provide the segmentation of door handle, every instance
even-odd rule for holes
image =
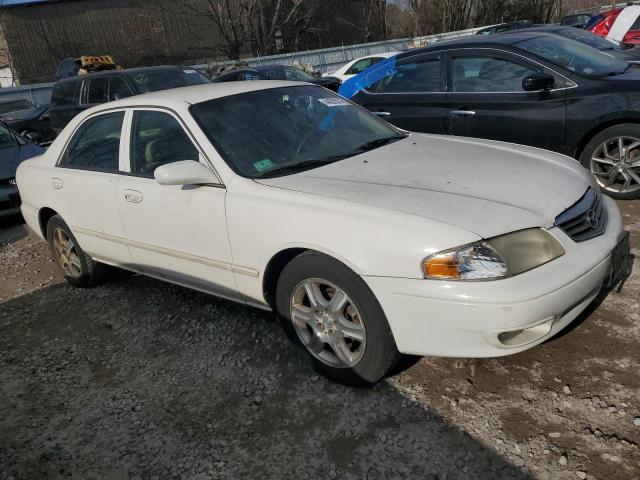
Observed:
[[[386,111],[373,111],[375,112],[370,112],[373,113],[375,115],[383,117],[386,117],[391,116],[391,113]]]
[[[453,110],[448,113],[452,116],[464,117],[465,116],[473,116],[477,113],[476,112],[471,110]]]
[[[57,189],[62,189],[63,185],[63,183],[62,179],[58,178],[52,178],[51,180],[51,184],[52,188]]]
[[[143,198],[143,196],[141,192],[134,190],[125,190],[125,193],[124,197],[127,202],[134,203],[138,203],[142,202]]]

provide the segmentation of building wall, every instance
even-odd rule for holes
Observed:
[[[193,5],[205,0],[190,0],[183,2],[172,0],[151,1],[147,0],[82,0],[40,4],[0,9],[0,27],[4,31],[16,76],[22,84],[48,81],[52,80],[59,61],[65,58],[87,55],[112,55],[115,61],[126,67],[193,61],[216,57],[218,41],[211,21],[206,15],[193,15]]]

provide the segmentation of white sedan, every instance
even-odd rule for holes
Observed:
[[[360,73],[371,66],[387,58],[389,58],[400,53],[399,52],[392,52],[384,52],[363,57],[357,58],[347,63],[334,72],[322,74],[324,77],[329,76],[339,78],[343,82]]]
[[[629,248],[617,205],[601,195],[589,173],[568,157],[533,148],[473,139],[405,133],[324,88],[301,83],[254,81],[189,87],[138,96],[94,107],[73,119],[44,155],[21,163],[16,177],[28,226],[49,243],[53,255],[70,283],[84,288],[100,283],[109,264],[253,306],[278,311],[291,338],[304,347],[320,372],[344,382],[376,382],[394,366],[401,354],[482,357],[512,354],[537,345],[563,329],[597,296],[606,281],[624,271]]]

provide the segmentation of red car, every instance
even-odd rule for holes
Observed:
[[[611,28],[621,12],[625,9],[619,8],[609,11],[603,12],[593,17],[587,26],[586,29],[598,35],[605,37],[609,34]],[[635,44],[640,44],[640,17],[633,24],[623,38],[622,43]]]

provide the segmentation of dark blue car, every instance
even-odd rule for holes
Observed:
[[[0,218],[10,215],[16,214],[20,212],[20,199],[15,179],[16,171],[19,164],[23,161],[43,153],[44,149],[37,145],[32,144],[24,138],[8,127],[5,123],[0,121]]]

